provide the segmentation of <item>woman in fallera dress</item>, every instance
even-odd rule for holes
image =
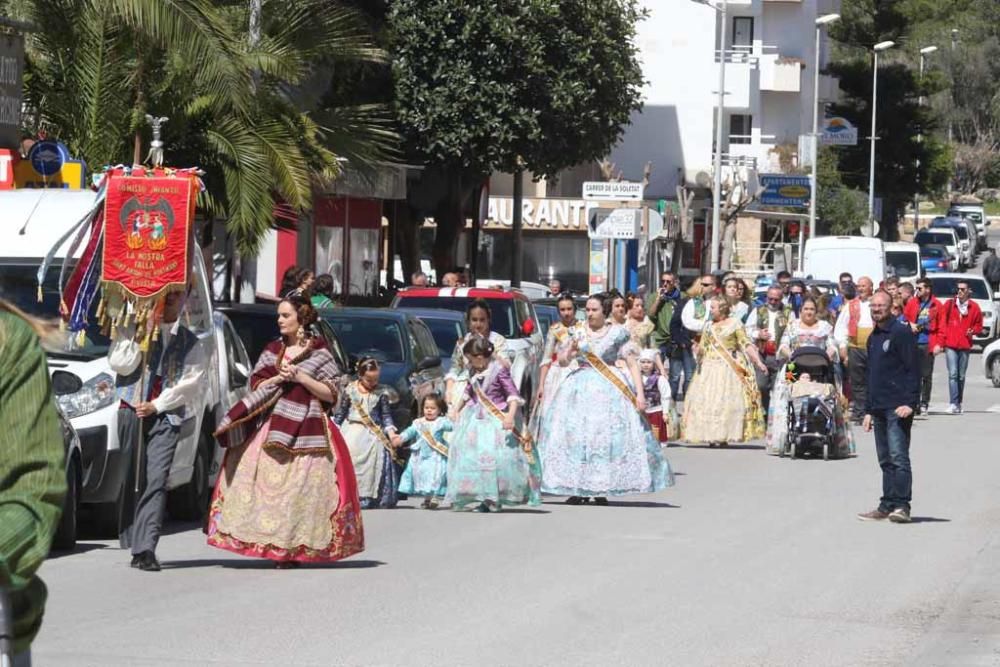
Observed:
[[[611,299],[592,295],[586,303],[587,323],[578,328],[568,348],[560,354],[559,364],[572,367],[558,389],[542,419],[538,447],[542,462],[544,493],[568,496],[569,504],[581,504],[594,498],[598,504],[607,504],[607,497],[660,491],[673,483],[670,467],[644,414],[645,400],[637,359],[640,350],[631,342],[627,330],[607,319],[611,311]],[[620,360],[624,361],[631,383],[626,383],[615,365]]]
[[[508,366],[494,358],[495,350],[493,344],[483,336],[477,336],[465,344],[463,351],[468,360],[471,375],[462,400],[451,408],[455,429],[450,442],[446,500],[457,510],[471,507],[480,512],[499,511],[503,506],[540,504],[540,473],[537,456],[530,438],[523,431],[520,408],[524,402],[512,380]]]
[[[709,322],[702,333],[696,350],[697,368],[687,393],[682,424],[682,438],[689,442],[707,442],[711,446],[743,442],[764,436],[764,419],[759,391],[751,364],[766,373],[766,368],[747,336],[742,322],[730,316],[730,306],[725,297],[715,296],[709,302]]]
[[[548,331],[540,365],[539,386],[532,411],[529,428],[533,437],[537,439],[539,425],[542,416],[550,404],[562,380],[569,371],[569,367],[557,364],[557,354],[569,344],[575,326],[577,326],[575,301],[571,294],[563,294],[556,300],[560,321],[551,325]]]
[[[379,390],[380,368],[378,361],[372,358],[362,358],[357,365],[358,379],[345,388],[344,395],[334,416],[334,422],[341,428],[352,458],[363,509],[394,508],[398,501],[398,484],[403,462],[398,455],[392,441],[396,431],[387,397]]]
[[[446,378],[446,392],[445,399],[449,406],[455,405],[463,398],[470,373],[466,357],[463,351],[465,344],[477,336],[485,337],[493,344],[495,359],[510,366],[510,361],[506,337],[492,330],[491,311],[488,301],[481,299],[474,299],[467,308],[466,315],[467,334],[457,341],[452,357],[452,363]]]
[[[278,322],[281,338],[266,346],[250,377],[251,393],[231,409],[215,433],[221,445],[227,448],[211,503],[208,526],[208,544],[240,554],[275,560],[279,567],[290,567],[302,562],[334,561],[364,551],[364,539],[358,495],[350,454],[339,430],[327,416],[338,396],[340,370],[322,339],[308,335],[309,326],[317,319],[316,311],[304,296],[293,295],[278,304]]]

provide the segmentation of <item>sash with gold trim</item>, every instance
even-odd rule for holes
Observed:
[[[648,421],[647,416],[644,411],[638,409],[638,400],[636,395],[620,376],[597,355],[591,351],[581,352],[587,362],[617,389],[636,409],[643,418]]]
[[[490,414],[502,423],[506,416],[492,401],[474,381],[473,387],[477,397],[480,402],[487,410]],[[534,464],[535,460],[533,452],[534,448],[534,444],[531,437],[522,433],[514,427],[511,431],[516,440],[520,443],[529,463]]]
[[[379,441],[390,455],[393,461],[401,466],[404,462],[398,455],[390,440],[384,432],[373,420],[362,404],[358,401],[351,399],[352,405],[359,416],[362,424],[368,429],[375,434]]]
[[[740,382],[748,409],[749,418],[745,421],[744,432],[746,439],[752,439],[760,435],[758,431],[764,420],[760,394],[756,382],[756,377],[747,369],[739,365],[732,354],[718,338],[714,326],[710,323],[706,328],[702,339],[703,343],[707,343],[717,351],[719,355],[733,371],[737,376]]]
[[[446,458],[449,456],[449,450],[447,445],[439,441],[430,433],[425,429],[420,428],[418,432],[423,439],[432,449]]]

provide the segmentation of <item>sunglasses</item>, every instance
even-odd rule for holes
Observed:
[[[702,287],[710,288],[714,288],[716,284],[712,283],[700,283]]]
[[[969,291],[969,288],[967,287],[958,287],[957,290],[959,292],[965,292]]]
[[[663,284],[672,284],[675,282],[674,279],[668,279],[662,279],[661,282]]]

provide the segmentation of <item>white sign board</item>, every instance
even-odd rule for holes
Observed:
[[[824,123],[821,132],[821,142],[825,145],[842,145],[855,146],[858,142],[858,129],[847,120],[841,117],[829,117],[824,119]]]
[[[643,201],[644,187],[642,183],[628,182],[583,182],[583,199],[594,201]]]
[[[639,238],[642,213],[641,209],[596,209],[591,211],[588,223],[588,236],[592,239],[620,239],[627,240]]]

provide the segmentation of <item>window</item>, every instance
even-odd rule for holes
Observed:
[[[752,115],[748,114],[733,114],[729,116],[729,144],[750,144],[752,132]]]
[[[753,47],[754,33],[754,17],[734,17],[732,21],[732,49],[735,51],[751,51]]]

